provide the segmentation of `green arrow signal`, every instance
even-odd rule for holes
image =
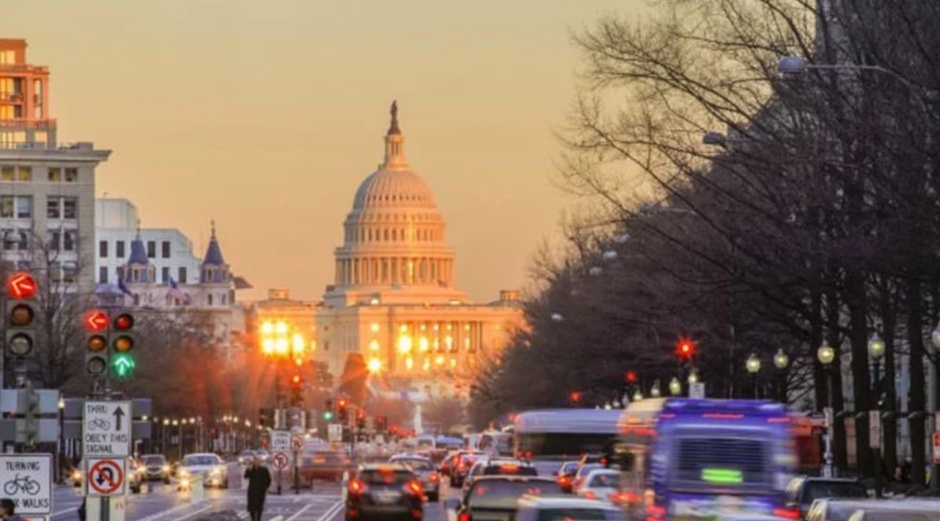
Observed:
[[[113,375],[120,379],[128,378],[136,367],[136,363],[131,355],[124,353],[117,353],[112,356],[111,363]]]
[[[332,420],[333,416],[333,413],[329,411],[327,411],[323,413],[323,416],[324,420],[328,421]]]

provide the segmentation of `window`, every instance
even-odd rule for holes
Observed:
[[[65,182],[77,182],[78,178],[78,168],[65,168]]]
[[[77,198],[73,197],[62,197],[63,203],[63,219],[77,219]]]
[[[63,247],[64,251],[76,251],[77,235],[77,230],[65,230],[63,237]]]
[[[161,275],[162,283],[167,284],[169,283],[170,279],[170,268],[168,267],[163,267],[161,270]]]
[[[108,268],[105,266],[100,266],[99,269],[99,278],[98,283],[103,284],[108,284]],[[107,244],[104,241],[103,244]]]
[[[161,246],[161,250],[162,258],[166,259],[170,258],[170,254],[171,250],[169,241],[162,241]]]
[[[62,168],[50,168],[48,172],[48,181],[57,183],[62,181]]]
[[[99,257],[102,258],[107,258],[108,256],[108,242],[106,241],[99,241]]]
[[[32,181],[32,168],[30,167],[21,166],[17,169],[17,173],[16,180],[19,181]]]
[[[213,305],[213,296],[212,294],[208,294],[207,299],[208,305],[211,306]]]
[[[179,267],[178,270],[178,281],[176,281],[180,284],[186,284],[187,282],[187,271],[186,267]]]
[[[156,245],[155,241],[147,241],[147,252],[148,258],[155,258],[156,256]]]
[[[28,196],[16,196],[15,201],[15,213],[17,218],[32,218],[32,197]]]
[[[5,181],[13,181],[15,176],[15,167],[11,166],[2,166],[0,169],[0,180]]]
[[[47,219],[57,219],[61,218],[60,198],[51,196],[47,198]]]
[[[116,258],[121,259],[125,258],[125,241],[118,240],[117,242],[116,240]]]
[[[51,230],[48,233],[47,244],[48,250],[55,252],[59,251],[61,242],[61,230]]]

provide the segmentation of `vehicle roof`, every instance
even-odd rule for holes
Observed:
[[[386,462],[384,463],[365,463],[360,465],[359,470],[370,471],[380,471],[384,469],[389,469],[395,471],[405,471],[410,472],[409,468],[403,465],[395,463]]]
[[[619,475],[620,471],[612,469],[606,468],[600,469],[593,469],[588,472],[585,477],[588,479],[596,474],[600,474]]]
[[[156,453],[152,453],[150,454],[144,454],[140,456],[141,458],[150,457],[161,457],[166,458],[165,455]]]
[[[531,476],[515,475],[488,475],[486,476],[480,476],[474,479],[474,485],[480,483],[484,483],[488,481],[500,480],[505,481],[536,481],[556,483],[555,479],[545,476],[539,476],[535,475]]]
[[[515,431],[523,434],[527,432],[603,434],[617,434],[617,423],[621,414],[621,410],[591,409],[547,409],[523,412],[517,415],[514,424]]]
[[[597,509],[615,511],[620,510],[616,506],[601,501],[582,498],[570,495],[563,496],[523,496],[519,501],[520,507],[537,508],[574,508]]]
[[[191,453],[189,454],[185,454],[183,459],[187,458],[192,457],[203,457],[207,456],[216,457],[218,458],[218,455],[214,453]]]
[[[401,460],[418,460],[427,462],[431,462],[431,459],[421,455],[407,454],[402,454],[398,455],[395,455],[389,458],[389,462],[393,462]]]

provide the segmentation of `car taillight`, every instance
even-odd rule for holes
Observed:
[[[361,481],[357,479],[354,479],[349,482],[348,487],[348,492],[351,494],[358,494],[362,493],[365,489],[365,484]]]
[[[588,490],[584,493],[584,497],[588,499],[597,499],[596,493],[593,491]]]
[[[440,475],[436,472],[434,472],[430,474],[429,480],[432,482],[439,482],[440,480]]]
[[[419,495],[419,496],[423,494],[423,490],[420,482],[416,481],[412,481],[408,483],[404,487],[406,492],[415,495]]]
[[[471,521],[471,518],[470,513],[465,511],[465,512],[460,513],[459,518],[458,516],[458,521]]]
[[[795,520],[800,518],[800,509],[793,507],[795,508],[775,508],[773,511],[773,515],[779,517],[787,519]]]

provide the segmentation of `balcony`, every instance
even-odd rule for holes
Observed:
[[[0,128],[14,128],[45,129],[52,129],[56,128],[56,119],[39,119],[13,118],[11,119],[0,119]]]
[[[40,66],[28,64],[0,64],[0,72],[12,72],[25,73],[44,74],[48,74],[49,70],[47,66]]]
[[[0,92],[0,102],[5,102],[22,103],[24,100],[24,96],[20,93]]]

